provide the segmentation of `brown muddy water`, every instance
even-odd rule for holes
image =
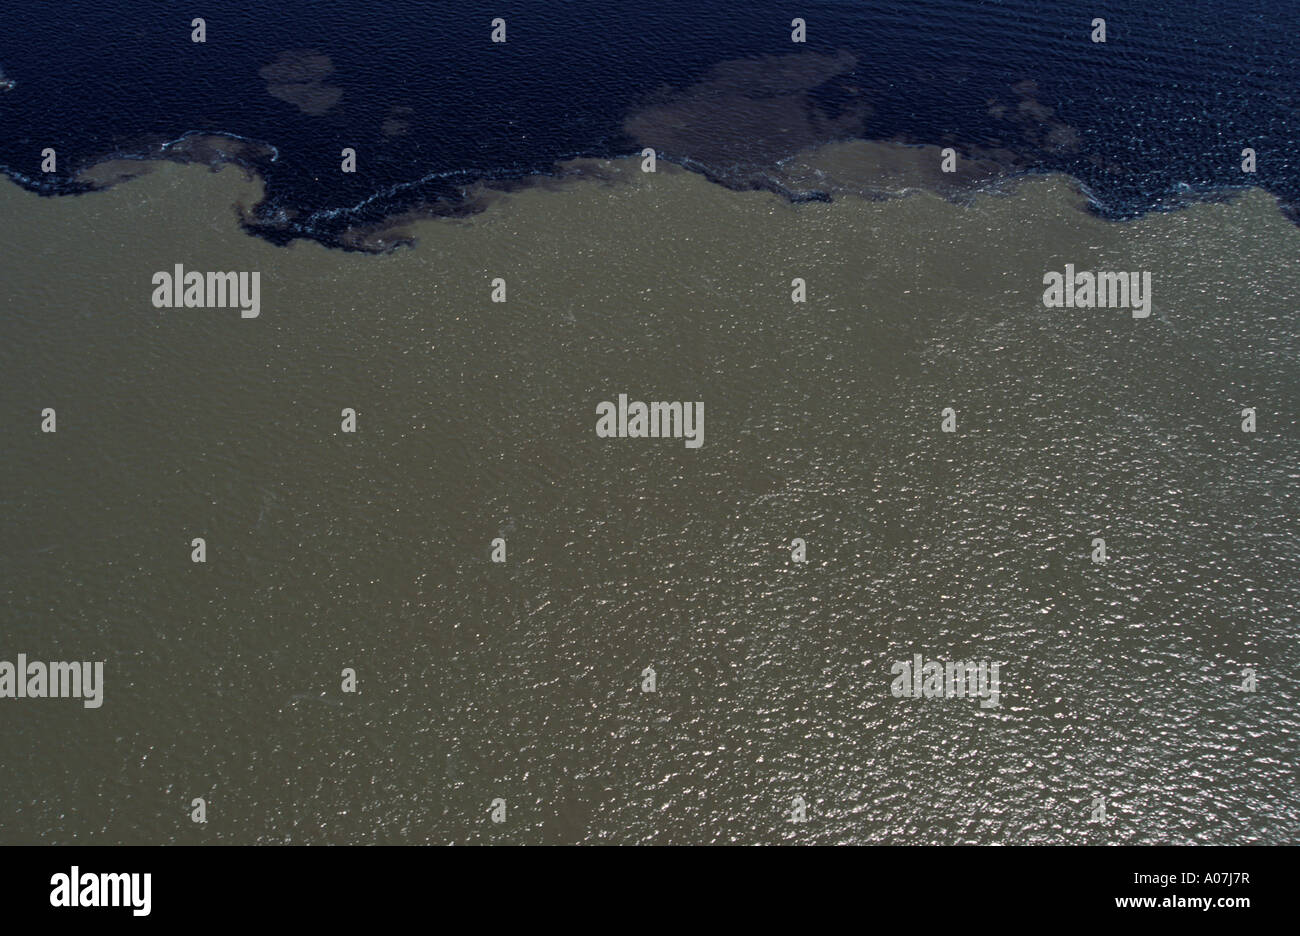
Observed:
[[[255,203],[259,185],[236,170],[172,164],[83,197],[41,198],[0,182],[0,466],[0,660],[105,661],[102,707],[67,699],[0,699],[0,841],[12,843],[774,843],[1296,842],[1298,515],[1297,232],[1264,192],[1118,224],[1091,217],[1071,180],[1047,175],[959,203],[933,195],[791,204],[768,192],[734,192],[663,163],[653,176],[618,161],[585,165],[575,177],[493,196],[479,215],[404,223],[416,245],[379,256],[267,243],[240,232],[234,205]],[[1043,275],[1075,268],[1152,272],[1152,311],[1043,307]],[[704,440],[597,437],[596,406],[625,392],[631,400],[704,402]],[[1000,706],[965,698],[895,698],[891,666],[922,659],[1000,663]],[[154,308],[152,274],[185,270],[260,272],[260,316],[229,308]],[[791,175],[852,178],[853,149],[831,148],[791,164]],[[807,302],[791,302],[793,278],[807,281]],[[356,670],[358,692],[341,692],[343,669]],[[206,563],[191,562],[193,538],[206,539]],[[206,800],[207,823],[190,821],[194,798]],[[1242,432],[1242,409],[1256,409],[1257,432]],[[41,432],[43,409],[56,410],[57,432]],[[341,432],[344,408],[356,410],[356,433]],[[926,183],[900,165],[900,189]],[[807,822],[792,822],[794,798],[807,802]]]

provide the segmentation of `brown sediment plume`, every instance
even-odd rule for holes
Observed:
[[[218,134],[193,134],[168,144],[151,141],[148,145],[150,152],[146,157],[135,159],[112,158],[85,166],[76,173],[75,180],[97,189],[105,189],[153,172],[160,161],[206,165],[215,171],[225,165],[232,164],[241,167],[250,179],[256,174],[255,164],[273,157],[275,150],[269,146]]]
[[[1071,183],[1059,175],[1023,178],[1008,195],[961,206],[933,196],[788,204],[769,192],[733,192],[671,165],[647,175],[632,158],[602,168],[616,184],[577,179],[517,190],[470,219],[412,222],[420,247],[383,257],[343,254],[309,242],[282,249],[237,230],[228,206],[262,194],[238,173],[169,163],[112,190],[56,200],[0,179],[0,267],[0,384],[6,400],[6,502],[0,533],[7,607],[86,659],[142,657],[121,683],[113,731],[62,706],[34,704],[17,722],[37,753],[76,751],[78,769],[39,770],[49,757],[22,758],[6,772],[6,792],[49,809],[10,811],[6,841],[200,842],[157,802],[169,782],[240,791],[230,843],[461,841],[487,787],[518,801],[522,842],[661,841],[667,821],[688,840],[779,839],[770,805],[790,789],[782,763],[808,764],[810,789],[856,788],[843,768],[899,743],[898,717],[927,730],[913,750],[934,750],[974,723],[878,714],[868,695],[886,693],[887,674],[864,689],[862,660],[902,659],[923,638],[972,648],[1007,638],[1005,660],[1060,659],[1026,678],[1033,698],[1092,682],[1100,645],[1121,659],[1086,702],[1132,686],[1129,659],[1191,647],[1211,662],[1291,639],[1284,614],[1223,630],[1251,604],[1289,609],[1287,588],[1234,604],[1233,556],[1260,557],[1241,582],[1294,581],[1295,321],[1300,235],[1261,193],[1118,224],[1075,212]],[[1077,781],[1050,766],[1078,755],[1055,721],[1008,706],[1006,744],[1050,765],[998,788],[969,757],[913,757],[881,780],[896,786],[930,839],[950,839],[980,803],[953,802],[951,790],[968,787],[1011,810],[975,838],[1046,834],[1060,824],[1029,801],[1067,802]],[[666,440],[599,440],[594,405],[624,390],[708,403],[708,441],[696,452]],[[1145,322],[1113,309],[1043,309],[1042,274],[1072,257],[1089,268],[1156,270],[1156,308]],[[234,309],[154,308],[150,276],[179,262],[192,269],[262,272],[262,315],[246,321]],[[292,687],[313,687],[360,648],[385,700],[346,719],[275,713]],[[721,778],[699,812],[644,808],[606,778],[646,776],[638,738],[668,738],[655,803],[698,798],[674,778]],[[1111,543],[1155,537],[1125,576],[1067,589],[1061,576],[1088,566],[1088,536],[1120,523]],[[876,817],[853,802],[811,825],[821,841],[903,840],[897,811]],[[1083,754],[1146,750],[1152,708],[1134,710]],[[1285,766],[1294,712],[1285,698],[1259,716],[1283,726],[1262,751]],[[629,706],[640,671],[679,655],[651,705]],[[767,710],[805,713],[834,732],[769,731]],[[1195,759],[1203,737],[1141,767],[1143,782]],[[1160,732],[1183,739],[1185,687],[1171,686]],[[422,805],[405,796],[445,765],[447,796]],[[1234,421],[1242,406],[1261,406],[1261,434],[1243,438]],[[783,545],[807,535],[809,564],[791,573]],[[222,698],[223,719],[194,718],[194,694]],[[190,535],[206,535],[218,561],[192,565]],[[493,566],[486,547],[491,536],[507,537],[511,565]],[[1077,658],[1065,656],[1064,627],[1082,619]],[[958,435],[939,432],[940,406],[958,408]],[[58,435],[35,428],[45,405],[58,407]],[[342,407],[360,414],[360,435],[339,433]],[[791,305],[791,277],[807,278],[808,304]],[[1241,734],[1232,720],[1209,739],[1225,747]],[[492,303],[489,282],[508,279],[509,303]]]
[[[346,249],[370,253],[381,253],[390,252],[400,247],[413,247],[417,241],[411,227],[419,219],[435,216],[435,212],[427,207],[422,209],[413,209],[387,218],[374,224],[352,226],[339,235],[339,244]]]
[[[411,129],[409,118],[414,112],[414,108],[407,106],[393,106],[389,111],[387,116],[381,125],[381,133],[388,138],[392,138],[407,135]]]
[[[845,196],[884,197],[921,189],[954,198],[986,186],[1006,177],[1006,167],[997,160],[957,154],[954,172],[942,172],[943,154],[940,146],[908,146],[880,141],[856,140],[831,144],[799,154],[780,165],[778,176],[786,187],[794,192],[819,191],[833,198]]]
[[[703,170],[704,174],[735,187],[769,187],[771,170],[792,153],[835,140],[862,135],[872,107],[846,77],[856,65],[856,57],[844,51],[836,55],[802,52],[726,62],[715,67],[706,79],[680,90],[662,88],[644,107],[625,120],[624,131],[639,144]],[[848,104],[833,110],[819,105],[811,92],[833,80],[841,82]]]
[[[1014,101],[988,100],[988,115],[1006,128],[1006,138],[991,144],[966,144],[949,137],[937,144],[908,140],[853,140],[821,146],[783,161],[773,178],[792,193],[819,191],[831,197],[846,195],[880,197],[921,189],[949,198],[965,198],[976,189],[986,189],[1054,157],[1080,151],[1080,132],[1057,116],[1055,110],[1039,101],[1037,83],[1027,80],[1008,87]],[[951,145],[957,155],[954,172],[942,172],[942,149]],[[1122,166],[1106,166],[1110,172],[1123,172]],[[1091,161],[1101,167],[1105,162],[1096,156]]]
[[[500,193],[480,188],[460,202],[441,202],[425,203],[389,216],[377,222],[351,226],[339,235],[339,245],[347,249],[370,253],[387,253],[402,247],[413,247],[418,242],[412,227],[419,222],[439,218],[451,219],[468,217],[483,212]]]
[[[479,183],[467,190],[482,198],[490,200],[496,193],[516,191],[525,188],[541,188],[548,191],[557,191],[577,180],[599,183],[609,186],[629,184],[629,173],[640,170],[640,157],[613,159],[580,157],[557,164],[551,173],[533,176],[518,180],[501,180]]]
[[[1015,111],[1003,117],[1019,128],[1022,134],[1044,152],[1057,153],[1076,153],[1080,146],[1080,135],[1076,129],[1056,116],[1055,109],[1042,104],[1037,98],[1038,88],[1037,83],[1031,80],[1023,80],[1010,88],[1019,98]]]
[[[1037,86],[1030,80],[1010,86],[1008,101],[989,100],[989,115],[1006,127],[1006,140],[977,146],[951,140],[863,140],[873,111],[868,92],[852,78],[857,58],[845,51],[835,55],[803,52],[727,62],[715,67],[705,79],[682,89],[662,88],[624,123],[625,132],[639,144],[730,188],[766,188],[795,199],[821,199],[851,194],[874,198],[919,188],[955,198],[1039,163],[1046,156],[1079,151],[1079,133],[1037,99]],[[941,148],[950,145],[959,153],[955,172],[941,172]]]
[[[422,204],[372,224],[354,226],[340,235],[340,244],[348,249],[376,253],[390,252],[400,247],[415,246],[414,226],[422,221],[438,218],[467,218],[487,211],[510,194],[532,189],[547,191],[561,191],[577,180],[607,186],[630,186],[639,165],[635,160],[623,159],[615,160],[583,157],[557,165],[553,173],[514,180],[481,181],[463,189],[463,199],[457,202],[441,201]],[[668,171],[682,171],[672,166],[667,166]]]
[[[169,145],[163,153],[163,157],[173,161],[205,164],[214,167],[228,163],[240,164],[247,168],[254,162],[271,158],[275,151],[271,146],[217,134],[193,134]]]
[[[835,201],[846,197],[876,200],[926,192],[966,204],[978,192],[1008,192],[1033,163],[1033,150],[1015,151],[994,145],[965,147],[953,142],[922,144],[896,140],[848,139],[813,145],[788,154],[770,136],[762,152],[771,165],[755,163],[721,172],[692,158],[658,163],[659,175],[688,171],[732,190],[768,190],[792,201]],[[488,211],[506,195],[533,189],[556,192],[576,180],[612,187],[635,187],[641,174],[641,156],[618,158],[578,158],[554,165],[549,172],[517,179],[485,180],[467,184],[455,195],[406,206],[392,215],[331,231],[324,244],[358,252],[385,253],[416,245],[422,221],[439,218],[468,218]],[[745,70],[754,63],[728,63],[688,96],[703,99],[702,87],[726,87],[723,75],[755,82],[760,96],[785,89],[816,86],[826,75],[841,75],[853,57],[805,54],[773,57],[761,81]],[[250,179],[259,177],[257,166],[275,155],[272,147],[222,135],[195,134],[169,144],[152,143],[158,160],[206,165],[215,170],[226,164],[237,164]],[[1033,127],[1041,140],[1063,140],[1074,131],[1036,101],[1031,81],[1011,86],[1021,103],[1010,118],[1000,105],[990,105],[1006,122]],[[260,234],[288,230],[300,216],[291,206],[276,206],[273,213],[261,201],[242,200],[234,209],[246,232]],[[76,179],[96,189],[108,188],[153,171],[150,161],[114,159],[82,169]],[[726,140],[708,134],[688,122],[669,131],[680,139],[713,140],[726,153]],[[1280,210],[1300,227],[1300,206],[1278,199]],[[1232,198],[1232,193],[1186,196],[1185,204]],[[944,150],[949,145],[956,151],[955,172],[943,172]],[[653,107],[655,121],[669,122],[670,104]],[[1090,199],[1075,185],[1077,209],[1087,211]],[[760,104],[759,109],[792,107],[790,101]],[[410,108],[394,107],[389,114],[408,113]],[[1122,166],[1107,166],[1108,171],[1122,172]],[[644,110],[645,128],[653,123]]]
[[[118,159],[109,160],[83,168],[75,176],[76,181],[88,184],[99,190],[151,173],[156,167],[155,161]]]
[[[317,117],[327,112],[337,104],[343,95],[342,89],[325,83],[325,78],[335,70],[331,58],[313,50],[287,50],[279,54],[276,61],[261,68],[258,73],[267,83],[267,90],[273,96],[293,105],[303,112]]]
[[[989,98],[986,102],[988,116],[992,118],[994,129],[1002,127],[1007,137],[1002,146],[970,148],[973,154],[1002,161],[1008,166],[1028,166],[1048,157],[1079,153],[1082,139],[1077,129],[1057,116],[1055,109],[1044,104],[1037,98],[1038,86],[1034,80],[1023,80],[1010,86],[1011,98]],[[1089,160],[1098,165],[1104,164],[1100,157],[1093,157]]]

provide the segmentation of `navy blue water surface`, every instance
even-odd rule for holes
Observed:
[[[272,146],[277,154],[258,163],[269,185],[258,232],[279,242],[303,235],[333,243],[341,231],[429,202],[451,210],[467,183],[544,173],[565,157],[625,155],[644,145],[625,129],[630,114],[706,78],[721,63],[764,56],[852,54],[855,64],[809,91],[802,103],[832,117],[850,100],[870,102],[861,136],[1000,152],[1014,168],[1064,170],[1084,181],[1103,215],[1120,218],[1176,203],[1184,196],[1248,184],[1262,184],[1293,209],[1300,204],[1300,166],[1293,149],[1300,136],[1300,7],[1285,0],[1177,0],[1079,3],[1068,0],[942,0],[810,2],[666,0],[644,3],[571,0],[543,3],[279,0],[275,3],[3,0],[0,4],[0,68],[17,86],[0,94],[0,168],[28,187],[51,193],[76,191],[75,172],[110,155],[145,155],[189,132],[227,134]],[[725,183],[730,168],[668,146],[665,157],[705,168]],[[1256,177],[1241,172],[1241,150],[1249,145],[1259,153]],[[359,172],[340,173],[340,149],[357,148]],[[58,151],[58,172],[43,176],[39,161],[45,146]],[[809,24],[805,46],[789,41],[793,16]],[[490,42],[491,19],[506,17],[508,42]],[[1090,41],[1093,17],[1106,18],[1107,43]],[[206,19],[207,42],[191,42],[191,18]]]

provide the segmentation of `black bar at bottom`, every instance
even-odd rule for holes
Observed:
[[[686,921],[679,914],[693,906],[706,918],[722,913],[732,917],[843,914],[883,922],[902,912],[923,928],[977,925],[1007,924],[1023,913],[1025,921],[1126,920],[1184,925],[1194,919],[1217,926],[1285,916],[1293,897],[1282,894],[1291,855],[1272,847],[877,847],[795,850],[652,848],[614,852],[569,847],[561,853],[523,848],[449,850],[443,847],[13,847],[5,849],[0,894],[8,923],[29,920],[119,924],[292,922],[294,926],[368,924],[405,914],[457,908],[482,923],[515,915],[615,923],[665,932]]]

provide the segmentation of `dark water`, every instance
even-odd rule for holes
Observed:
[[[192,7],[174,2],[105,4],[74,0],[59,6],[5,0],[0,64],[19,86],[0,98],[0,165],[25,184],[49,192],[75,190],[75,171],[108,155],[157,152],[187,133],[223,133],[274,147],[275,157],[245,154],[268,178],[269,197],[252,226],[277,243],[301,235],[337,242],[344,232],[416,206],[446,211],[462,200],[464,185],[483,179],[512,179],[551,170],[558,158],[631,153],[644,145],[738,187],[764,186],[777,159],[827,138],[863,137],[955,146],[965,154],[992,154],[1009,169],[1062,169],[1087,182],[1103,215],[1119,219],[1248,179],[1293,204],[1300,199],[1300,168],[1293,151],[1300,133],[1300,10],[1262,0],[1079,5],[1055,0],[807,3],[796,12],[810,24],[806,46],[789,42],[791,10],[784,4],[668,2],[614,7],[584,0],[526,7],[508,15],[508,43],[489,42],[490,21],[501,9],[481,3],[286,3],[209,11],[207,44],[189,41]],[[673,135],[680,113],[660,123],[635,119],[648,107],[697,105],[701,83],[725,108],[710,114],[704,133]],[[760,66],[726,73],[731,63],[795,54],[843,57],[835,68]],[[761,147],[748,130],[737,146],[718,146],[737,127],[789,124]],[[353,176],[339,172],[340,149],[357,148],[360,170]],[[1243,176],[1240,152],[1248,145],[1260,154],[1257,176]],[[48,145],[60,154],[57,174],[39,172],[40,151]],[[1089,41],[1091,19],[1107,19],[1107,44]]]

